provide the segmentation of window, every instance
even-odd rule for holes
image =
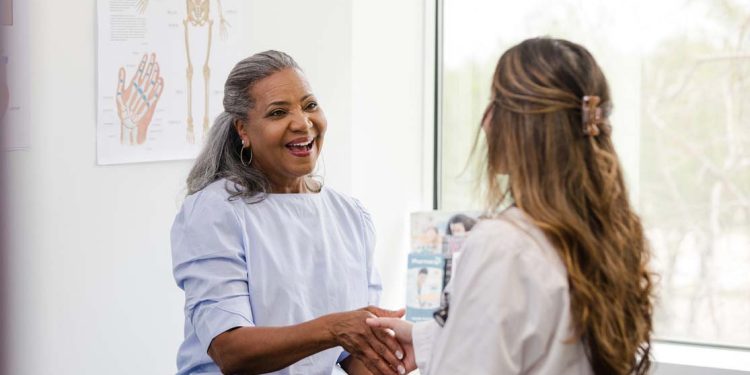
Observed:
[[[438,203],[441,209],[453,210],[479,208],[481,203],[474,189],[477,173],[467,161],[487,101],[494,66],[503,51],[526,38],[543,35],[564,38],[583,44],[594,54],[609,79],[615,107],[612,119],[613,135],[635,205],[642,216],[654,253],[653,266],[660,275],[659,298],[655,319],[656,336],[660,339],[745,347],[750,346],[750,144],[750,2],[739,0],[641,0],[625,2],[585,0],[540,1],[442,0],[442,69],[439,73],[440,89]]]

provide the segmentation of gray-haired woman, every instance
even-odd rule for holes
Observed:
[[[188,195],[172,227],[173,272],[178,285],[185,293],[185,339],[178,352],[178,374],[257,373],[327,375],[340,368],[351,374],[404,374],[402,348],[386,331],[369,328],[364,321],[371,316],[400,316],[404,311],[387,311],[372,306],[378,303],[381,284],[373,264],[374,232],[371,218],[358,201],[334,191],[311,177],[324,141],[327,125],[324,114],[300,68],[291,57],[281,52],[268,51],[248,57],[234,67],[225,83],[224,110],[213,126],[206,145],[187,178]]]

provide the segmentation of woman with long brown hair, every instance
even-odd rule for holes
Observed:
[[[396,319],[368,319],[369,325],[394,329],[403,346],[407,348],[409,366],[418,366],[424,374],[646,374],[650,366],[650,337],[652,329],[652,276],[648,268],[649,249],[639,217],[632,210],[621,169],[611,138],[609,116],[612,105],[606,77],[590,53],[583,46],[560,39],[534,38],[514,46],[500,57],[493,79],[490,101],[481,124],[487,139],[486,168],[488,218],[477,224],[468,237],[452,282],[447,289],[448,304],[436,313],[436,320],[415,325]],[[508,209],[499,209],[512,202]]]

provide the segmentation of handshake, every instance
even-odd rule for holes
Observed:
[[[359,310],[329,315],[331,322],[329,326],[335,339],[351,356],[342,362],[342,367],[350,374],[362,374],[371,373],[375,375],[401,375],[406,374],[416,369],[416,364],[412,342],[412,323],[402,320],[404,310],[391,311],[370,306]]]

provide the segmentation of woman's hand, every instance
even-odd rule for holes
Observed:
[[[403,360],[404,365],[407,372],[411,372],[417,368],[413,345],[412,330],[413,324],[398,318],[387,317],[367,318],[366,320],[367,324],[374,329],[386,329],[395,332],[395,337],[405,351],[405,356]]]
[[[349,312],[339,313],[329,315],[329,329],[337,344],[341,346],[365,365],[371,373],[378,375],[402,375],[406,373],[406,367],[401,360],[404,356],[404,351],[394,337],[393,332],[385,329],[373,329],[364,322],[369,318],[384,317],[399,317],[404,315],[404,310],[394,311],[385,310],[371,306],[362,309]]]
[[[121,144],[144,144],[147,137],[147,131],[164,88],[164,81],[160,74],[159,64],[156,60],[156,54],[152,53],[149,61],[149,55],[144,54],[137,71],[126,86],[126,70],[122,66],[118,72],[118,79],[116,97],[117,112],[121,125]]]

